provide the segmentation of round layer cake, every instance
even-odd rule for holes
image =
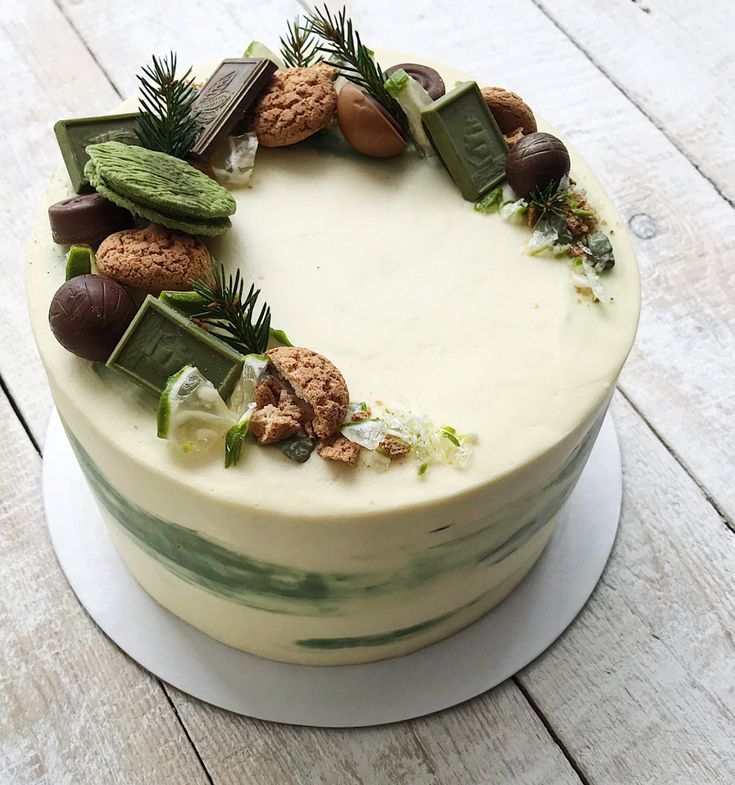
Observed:
[[[420,477],[414,461],[395,461],[385,473],[312,458],[303,464],[290,461],[276,449],[247,445],[237,466],[224,470],[221,455],[181,454],[155,435],[157,399],[106,367],[70,355],[55,341],[48,324],[49,302],[64,279],[64,247],[53,244],[44,207],[29,244],[28,289],[32,325],[58,411],[118,549],[134,577],[159,604],[217,640],[267,658],[313,665],[357,663],[401,655],[446,637],[479,618],[511,592],[539,558],[588,457],[635,334],[639,311],[639,275],[626,228],[592,172],[572,149],[571,173],[601,217],[614,249],[616,265],[606,276],[603,302],[580,296],[570,282],[569,262],[526,253],[529,228],[476,212],[463,198],[437,158],[420,159],[410,152],[385,161],[360,156],[323,134],[291,147],[258,150],[252,188],[232,191],[238,205],[230,232],[206,243],[217,260],[260,288],[272,309],[273,321],[294,343],[326,355],[344,374],[352,400],[395,402],[477,436],[470,460],[461,469],[437,464]],[[47,205],[71,195],[67,173],[59,171],[48,186]],[[468,76],[436,65],[448,86]],[[382,65],[407,61],[407,56],[382,52]]]

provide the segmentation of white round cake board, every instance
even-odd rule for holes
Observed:
[[[504,602],[480,620],[450,638],[407,656],[363,665],[331,667],[308,667],[272,662],[216,642],[162,608],[136,584],[115,549],[55,412],[48,430],[43,471],[43,490],[48,528],[59,562],[79,600],[104,632],[140,665],[175,687],[202,700],[234,712],[269,721],[325,727],[350,727],[383,724],[421,716],[461,703],[496,686],[536,658],[565,630],[582,608],[600,578],[615,539],[621,505],[622,481],[619,447],[611,416],[607,417],[580,480],[565,509],[546,551],[528,576]]]

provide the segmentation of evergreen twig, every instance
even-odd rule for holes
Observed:
[[[144,66],[138,78],[141,87],[140,112],[137,135],[143,147],[166,153],[178,158],[186,158],[195,144],[198,133],[197,114],[192,107],[197,94],[190,77],[191,69],[180,79],[176,78],[177,57],[172,51],[168,56],[162,58],[152,57],[152,65]]]

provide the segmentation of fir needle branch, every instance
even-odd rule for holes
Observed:
[[[142,66],[142,74],[137,77],[140,84],[141,95],[140,102],[140,116],[137,133],[140,143],[146,148],[166,153],[178,158],[185,158],[194,146],[198,133],[197,114],[192,107],[197,95],[190,77],[191,69],[180,79],[176,78],[177,57],[172,51],[168,56],[162,58],[152,57],[152,65]]]
[[[287,21],[287,34],[285,38],[280,38],[281,47],[280,51],[283,59],[288,67],[307,67],[312,64],[319,52],[319,45],[308,22],[302,23],[298,14],[293,22]]]
[[[383,107],[405,132],[407,128],[406,118],[400,106],[384,87],[385,75],[379,64],[373,60],[373,52],[362,43],[359,32],[354,28],[351,20],[347,17],[345,8],[333,15],[325,4],[322,9],[316,8],[306,19],[312,31],[322,39],[318,49],[333,58],[345,77],[362,88]]]
[[[261,354],[266,351],[270,334],[271,311],[267,304],[263,304],[256,319],[256,306],[260,293],[252,284],[245,296],[244,281],[238,269],[234,276],[225,276],[224,265],[214,269],[211,278],[191,282],[192,289],[206,302],[201,311],[191,315],[192,319],[206,324],[212,333],[243,354]]]

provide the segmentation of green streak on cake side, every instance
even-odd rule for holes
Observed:
[[[232,549],[222,542],[153,515],[121,495],[102,474],[81,445],[67,429],[69,439],[87,479],[99,502],[115,523],[143,550],[179,578],[216,596],[257,609],[281,614],[307,616],[347,616],[355,611],[355,604],[381,597],[400,602],[402,595],[459,571],[487,569],[498,564],[520,548],[553,517],[570,492],[591,448],[598,429],[594,427],[572,454],[561,474],[562,482],[552,484],[542,492],[544,497],[528,511],[529,498],[521,499],[480,525],[477,521],[446,531],[460,535],[420,552],[399,568],[388,571],[316,572],[254,558]],[[528,520],[518,521],[519,509]]]
[[[294,645],[304,648],[322,650],[336,650],[350,648],[373,647],[388,645],[395,642],[420,635],[441,625],[445,622],[461,614],[465,614],[484,602],[489,594],[501,596],[515,586],[520,576],[515,571],[490,592],[484,592],[479,596],[467,603],[449,611],[410,626],[399,628],[383,633],[377,633],[355,636],[323,638],[307,638],[294,641]]]
[[[416,624],[384,633],[347,637],[323,638],[311,638],[296,640],[295,645],[303,648],[323,650],[336,650],[348,648],[373,647],[388,645],[397,641],[416,636],[437,626],[470,606],[475,605],[477,600],[469,604]]]

